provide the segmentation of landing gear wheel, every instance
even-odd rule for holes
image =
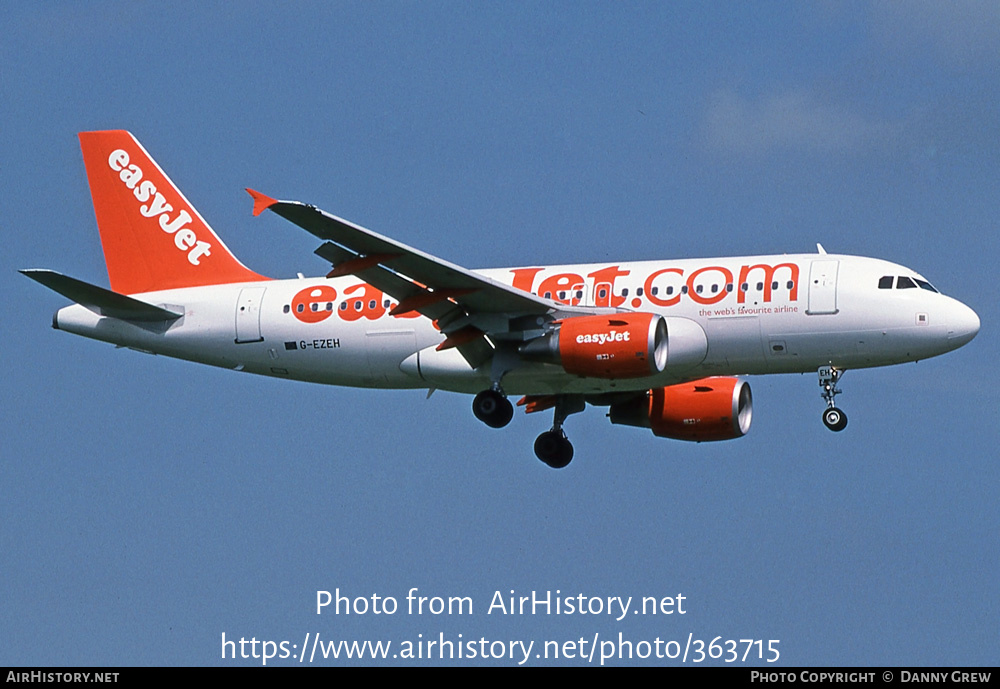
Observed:
[[[539,435],[534,444],[534,450],[537,457],[548,466],[557,469],[566,467],[572,459],[574,453],[572,445],[561,430],[550,430]]]
[[[843,430],[847,425],[847,417],[845,413],[836,407],[831,407],[824,411],[822,418],[824,423],[830,431],[838,432]]]
[[[476,418],[492,428],[502,428],[509,424],[513,416],[513,405],[498,390],[488,389],[477,394],[473,402],[473,412]]]

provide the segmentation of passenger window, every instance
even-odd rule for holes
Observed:
[[[628,288],[624,288],[622,291],[622,295],[623,297],[627,297],[629,292],[629,290]]]
[[[287,314],[288,313],[290,312],[290,305],[285,304],[283,308],[283,312]]]
[[[651,288],[650,293],[655,296],[656,295],[658,294],[658,287],[655,286]]]
[[[879,289],[892,289],[894,280],[893,276],[884,276],[879,279],[878,286]]]
[[[666,294],[669,296],[673,294],[674,290],[673,286],[668,286],[666,289]]]

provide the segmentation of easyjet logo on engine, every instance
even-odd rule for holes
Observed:
[[[627,331],[621,332],[612,330],[608,333],[599,333],[578,335],[575,341],[579,344],[595,344],[602,345],[606,343],[617,342],[626,342],[630,341],[631,333]]]
[[[174,244],[178,250],[186,252],[188,261],[197,267],[202,257],[211,255],[211,244],[199,239],[194,230],[187,226],[193,219],[186,209],[181,209],[173,219],[170,215],[174,209],[152,181],[143,178],[143,171],[138,165],[130,164],[130,156],[125,150],[117,149],[110,154],[108,161],[110,168],[119,174],[119,178],[132,193],[140,204],[139,211],[145,218],[157,218],[160,229],[164,232],[173,236]]]

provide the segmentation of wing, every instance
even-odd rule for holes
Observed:
[[[566,316],[612,312],[616,309],[567,306],[512,287],[423,252],[300,202],[276,200],[253,190],[246,189],[254,199],[254,215],[270,210],[303,228],[325,242],[314,253],[332,262],[333,268],[326,277],[353,275],[399,301],[390,314],[399,315],[415,311],[435,321],[447,338],[437,349],[457,347],[472,367],[477,368],[491,356],[498,340],[524,341],[542,334],[545,324]]]

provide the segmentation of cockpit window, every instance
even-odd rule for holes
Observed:
[[[896,289],[908,289],[919,288],[936,293],[940,293],[937,289],[927,281],[915,277],[899,276],[884,276],[879,279],[878,286],[879,289],[892,289],[894,285]]]

